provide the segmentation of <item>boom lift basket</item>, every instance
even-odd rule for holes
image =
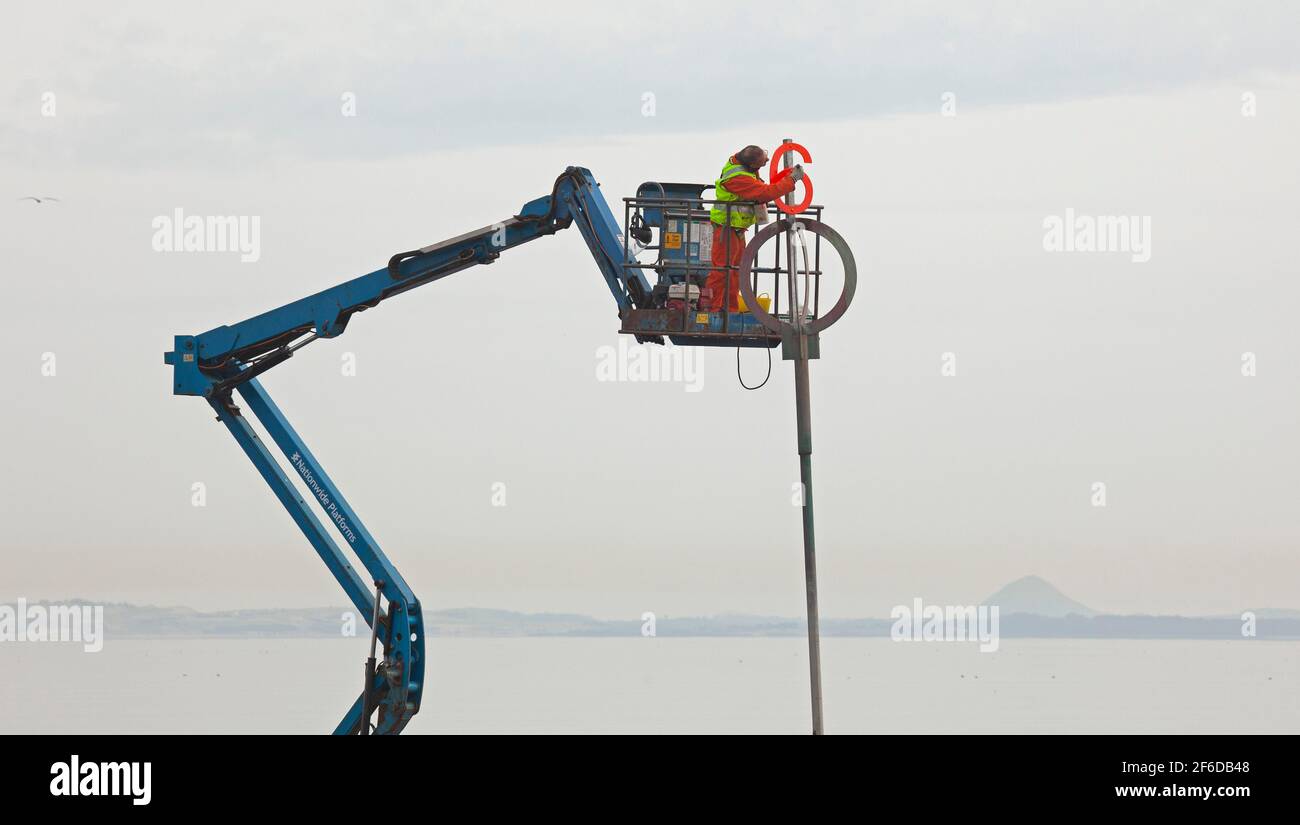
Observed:
[[[623,246],[629,253],[624,264],[625,281],[637,270],[654,284],[648,305],[623,311],[620,333],[635,335],[638,340],[662,342],[664,336],[677,345],[711,346],[776,347],[782,336],[764,327],[750,312],[705,311],[710,298],[720,307],[726,307],[725,296],[709,296],[704,284],[712,269],[726,273],[727,294],[738,287],[739,265],[715,266],[712,262],[714,228],[709,212],[716,207],[730,215],[732,211],[755,208],[754,204],[704,198],[714,187],[709,184],[646,182],[639,187],[635,197],[624,198]],[[773,244],[771,265],[751,268],[751,285],[756,293],[768,293],[772,301],[770,312],[779,319],[790,320],[789,289],[782,291],[781,283],[789,268],[783,261],[782,244]],[[814,235],[809,277],[813,283],[811,317],[816,318],[820,310],[821,238]],[[682,294],[681,285],[695,285],[702,291],[697,300]],[[822,206],[813,204],[803,214],[815,221],[821,221]],[[761,208],[770,219],[782,214],[770,203]],[[653,253],[653,260],[641,261],[644,254]]]

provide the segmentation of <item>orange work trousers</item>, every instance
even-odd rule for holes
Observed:
[[[736,266],[740,264],[746,244],[746,230],[730,228],[715,224],[713,230],[711,263],[715,267]],[[714,269],[707,276],[705,287],[710,290],[712,296],[707,311],[719,311],[722,306],[722,297],[727,291],[728,270]],[[739,279],[738,270],[732,269],[730,273],[730,289],[726,302],[727,311],[739,312]]]

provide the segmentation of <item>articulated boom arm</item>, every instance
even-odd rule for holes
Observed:
[[[638,305],[650,288],[637,269],[627,273],[620,229],[592,174],[586,169],[570,166],[556,181],[551,195],[526,203],[518,216],[414,251],[394,255],[386,267],[231,326],[221,326],[198,336],[176,336],[176,362],[169,353],[167,363],[175,366],[175,394],[209,396],[229,389],[290,357],[304,339],[331,338],[343,333],[353,314],[367,310],[383,300],[478,264],[491,264],[504,251],[565,228],[575,221],[622,313]]]
[[[586,169],[570,166],[556,181],[551,195],[527,203],[518,215],[502,222],[420,249],[394,255],[386,267],[231,326],[221,326],[196,336],[175,336],[174,349],[163,360],[173,368],[173,394],[203,396],[273,490],[384,646],[384,661],[369,678],[371,682],[334,731],[339,734],[370,732],[370,708],[377,710],[374,733],[399,733],[419,708],[424,670],[424,629],[419,601],[317,460],[256,378],[311,341],[343,334],[352,316],[396,295],[470,267],[494,262],[501,252],[576,224],[615,299],[620,315],[641,305],[651,291],[638,269],[627,268],[620,229],[592,174]],[[232,399],[235,392],[252,411],[368,575],[368,581],[355,568]],[[387,604],[386,612],[377,609],[380,593]]]

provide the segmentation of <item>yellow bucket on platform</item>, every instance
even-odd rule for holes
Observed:
[[[762,294],[757,297],[757,302],[764,312],[770,312],[771,298],[766,294]],[[744,298],[743,294],[738,294],[738,308],[740,312],[749,312],[748,308]]]

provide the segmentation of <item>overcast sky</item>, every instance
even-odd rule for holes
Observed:
[[[824,615],[884,615],[897,602],[973,603],[1015,577],[1036,572],[1097,610],[1195,613],[1300,606],[1300,465],[1296,231],[1300,185],[1300,13],[1294,3],[953,3],[872,4],[763,5],[661,4],[632,13],[602,4],[212,4],[22,5],[0,33],[0,254],[4,275],[0,598],[88,598],[213,607],[343,604],[326,570],[203,400],[172,396],[162,356],[174,336],[237,321],[383,265],[390,255],[511,216],[571,163],[591,168],[614,204],[644,180],[712,180],[731,150],[792,136],[811,149],[818,202],[855,249],[861,276],[857,300],[812,367],[819,561]],[[762,392],[739,390],[733,350],[703,351],[702,392],[670,384],[597,381],[598,352],[619,342],[614,306],[577,232],[564,232],[356,317],[345,336],[310,346],[263,380],[429,609],[469,605],[622,617],[739,611],[799,616],[803,603],[791,366],[778,360]],[[237,254],[155,252],[152,220],[180,208],[188,214],[259,216],[261,259],[242,264]],[[1152,255],[1044,251],[1044,218],[1077,214],[1150,217]],[[745,352],[747,378],[762,377],[763,355]],[[191,506],[193,483],[206,484],[207,506]],[[507,507],[491,506],[496,482],[506,484]],[[1242,375],[1242,354],[1254,352],[1257,375]],[[1094,483],[1106,484],[1106,507],[1093,507]],[[955,355],[956,376],[941,375],[944,353]],[[341,375],[345,353],[356,357],[356,376]],[[54,194],[61,204],[16,200]]]

